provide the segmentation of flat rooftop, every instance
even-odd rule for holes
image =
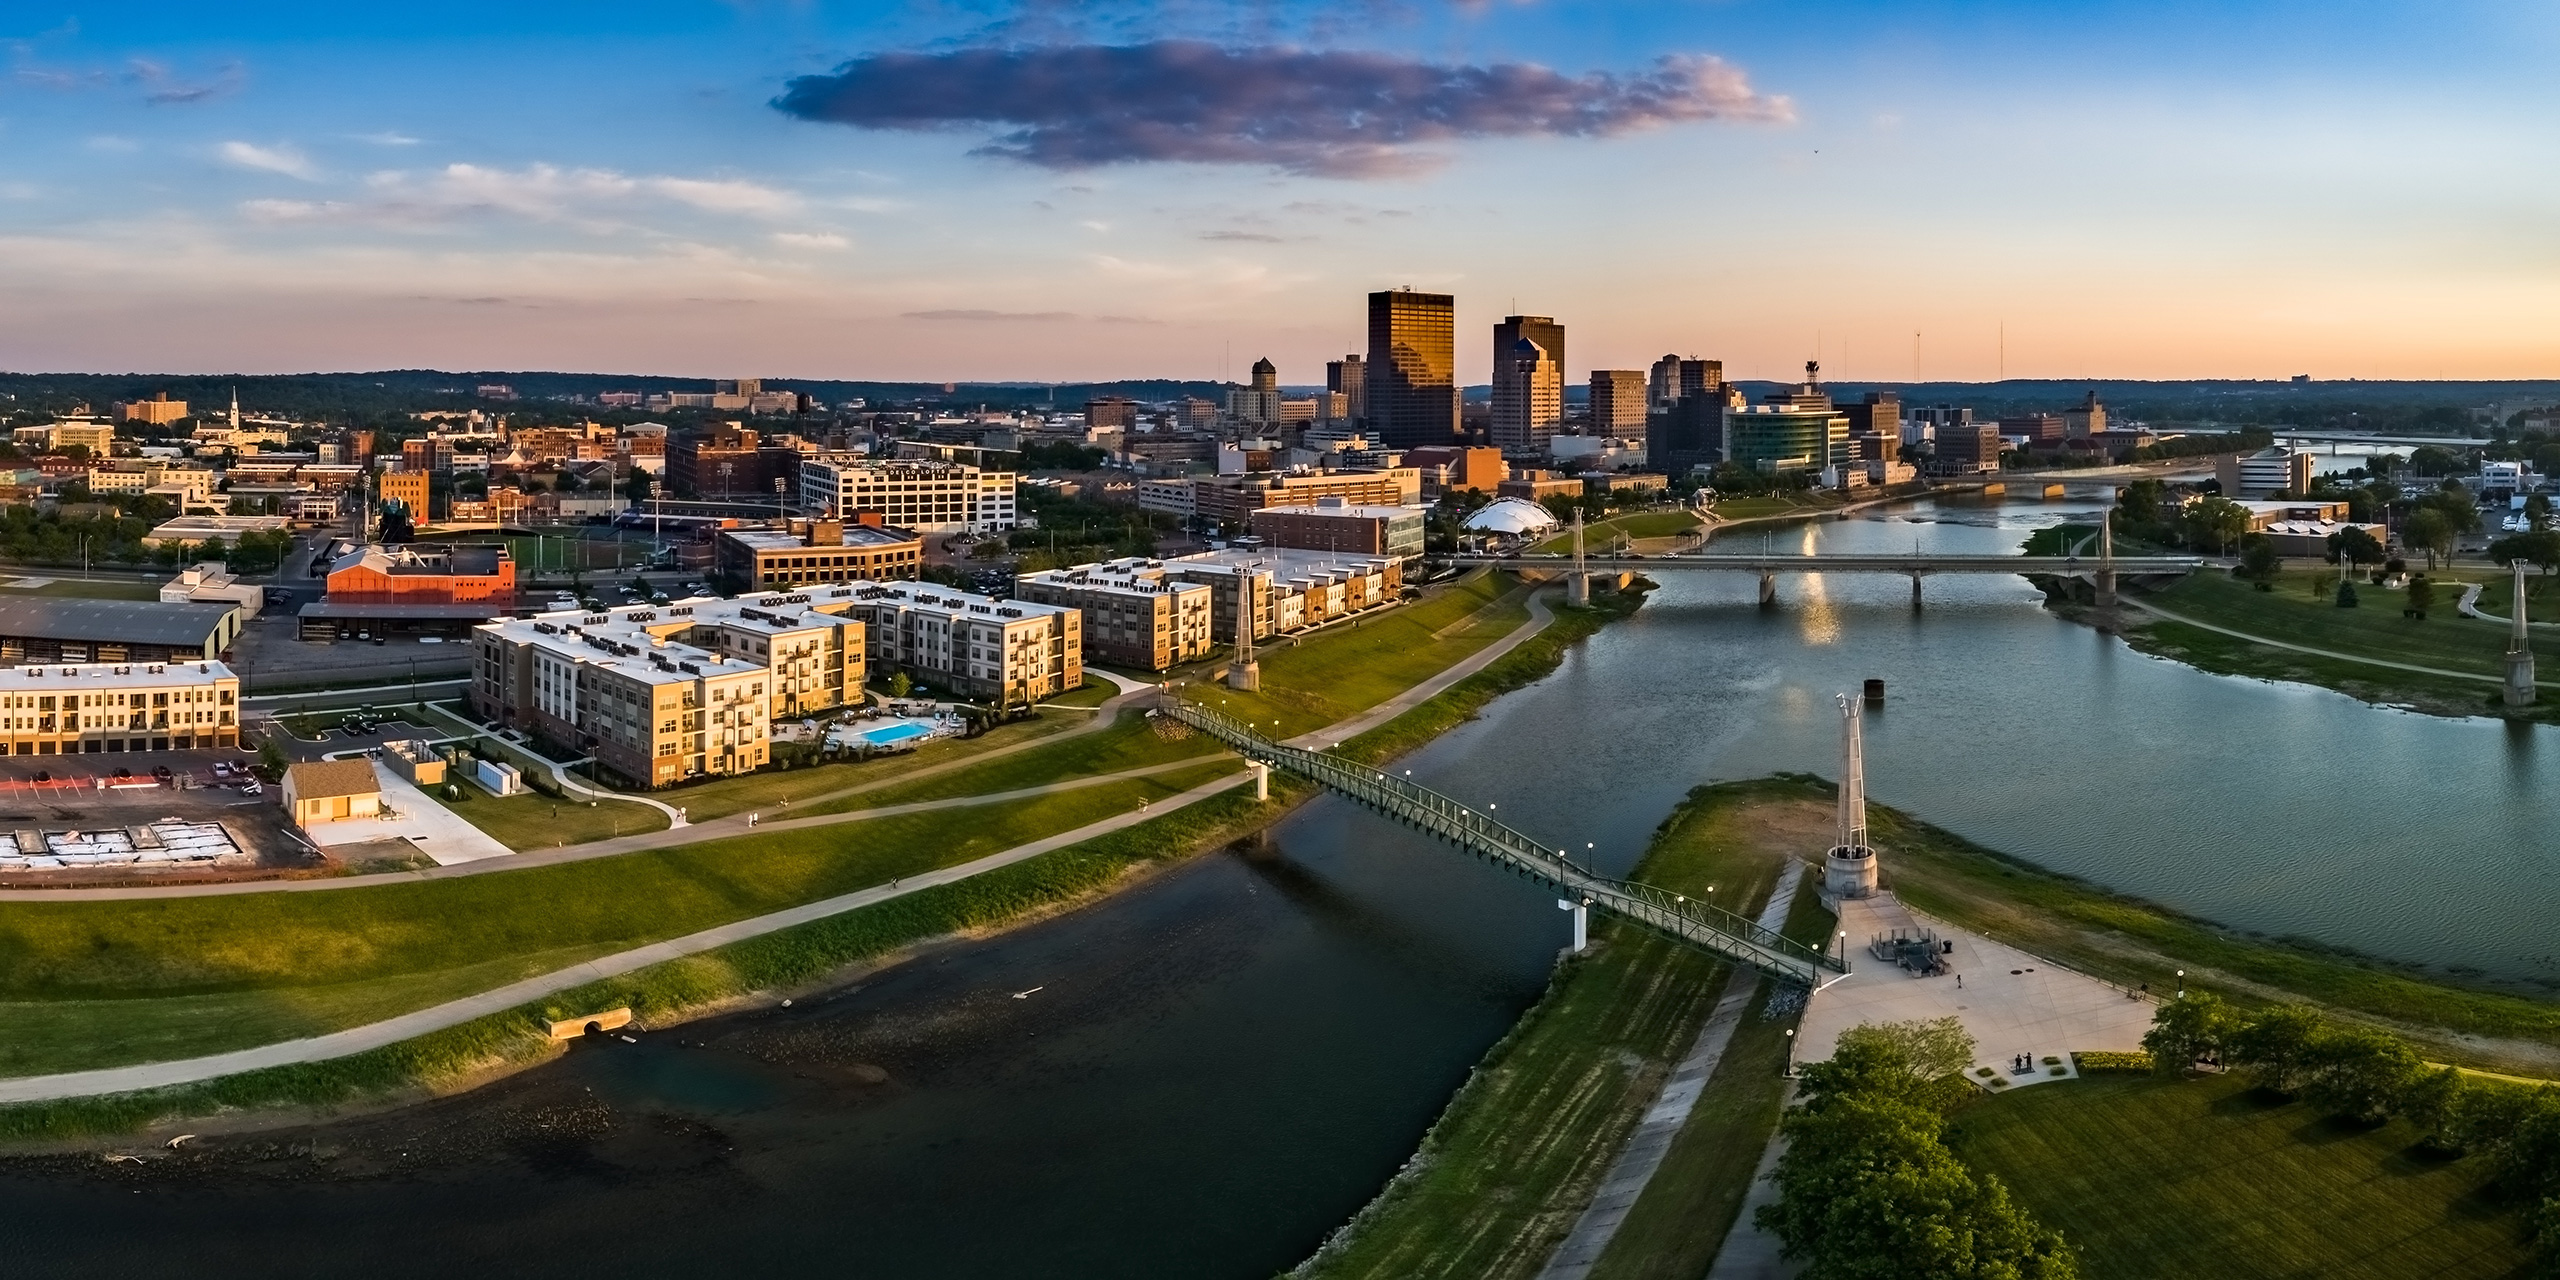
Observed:
[[[0,635],[24,638],[201,648],[240,606],[230,603],[173,603],[35,597],[0,599]]]
[[[840,549],[834,544],[812,544],[805,538],[782,529],[723,530],[723,535],[757,551],[825,550]],[[859,550],[899,546],[922,541],[920,536],[910,531],[882,526],[849,524],[844,527],[841,548]]]
[[[237,678],[226,664],[216,661],[200,662],[32,665],[0,669],[0,693],[61,693],[75,690],[164,688],[179,684],[195,684]]]
[[[1429,508],[1422,506],[1363,504],[1328,505],[1320,503],[1289,503],[1260,508],[1254,515],[1266,513],[1296,516],[1320,516],[1377,519],[1388,519],[1403,516],[1421,517],[1427,515]]]

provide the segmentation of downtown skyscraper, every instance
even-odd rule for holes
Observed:
[[[1399,449],[1452,443],[1460,433],[1460,391],[1454,379],[1454,296],[1399,289],[1369,294],[1369,345],[1366,392],[1368,428],[1385,447]]]
[[[1565,329],[1550,317],[1513,315],[1494,326],[1492,400],[1490,421],[1491,443],[1506,450],[1543,450],[1561,421]]]

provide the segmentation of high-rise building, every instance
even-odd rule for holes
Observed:
[[[1277,385],[1276,366],[1267,358],[1261,358],[1252,366],[1249,385],[1242,387],[1231,387],[1228,393],[1228,412],[1230,416],[1247,423],[1262,426],[1274,425],[1281,421],[1281,394]]]
[[[1680,394],[1683,399],[1703,395],[1720,395],[1724,387],[1721,361],[1698,359],[1684,359],[1679,362],[1679,382]]]
[[[1134,400],[1119,396],[1105,396],[1088,400],[1085,405],[1085,419],[1088,428],[1105,429],[1117,428],[1125,430],[1136,427],[1138,406]]]
[[[1649,410],[1664,407],[1676,401],[1680,395],[1680,357],[1675,354],[1667,354],[1651,366],[1647,386],[1647,406]]]
[[[1448,444],[1458,437],[1461,407],[1454,365],[1454,296],[1400,289],[1369,294],[1369,351],[1367,359],[1366,415],[1368,426],[1389,449]]]
[[[1638,370],[1593,370],[1590,377],[1590,435],[1642,441],[1645,436],[1648,394],[1646,372]]]
[[[1360,354],[1347,354],[1345,358],[1327,363],[1327,406],[1334,406],[1333,395],[1341,397],[1339,408],[1329,408],[1327,415],[1320,415],[1320,420],[1330,422],[1359,419],[1366,411],[1366,363]]]
[[[2064,415],[2066,438],[2084,439],[2107,430],[2107,412],[2093,388],[2087,393],[2082,405],[2067,410]]]
[[[1818,362],[1807,361],[1805,381],[1794,388],[1764,397],[1763,403],[1730,409],[1723,418],[1725,460],[1767,474],[1801,470],[1819,470],[1854,459],[1848,444],[1849,416],[1835,408],[1818,382]]]
[[[1889,391],[1869,391],[1864,394],[1860,402],[1841,405],[1840,409],[1848,418],[1852,449],[1858,459],[1893,461],[1898,457],[1901,428],[1901,409],[1898,393]]]
[[[1562,418],[1562,384],[1565,333],[1563,327],[1548,317],[1514,315],[1494,326],[1493,375],[1490,435],[1495,447],[1542,451]]]

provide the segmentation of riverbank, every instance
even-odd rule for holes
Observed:
[[[1404,1276],[1537,1276],[1657,1086],[1663,1066],[1707,1016],[1722,967],[1614,922],[1596,929],[1593,953],[1561,963],[1539,1003],[1486,1055],[1401,1172],[1293,1276],[1303,1280]],[[2560,1008],[2523,996],[2462,986],[2326,947],[2242,935],[1979,846],[1870,800],[1869,819],[1891,889],[1913,908],[2111,982],[2173,991],[2181,968],[2188,986],[2214,990],[2243,1005],[2300,999],[2403,1030],[2444,1060],[2547,1077],[2560,1069]],[[1663,1163],[1590,1275],[1598,1280],[1703,1275],[1737,1217],[1760,1154],[1777,1125],[1792,1016],[1764,1016],[1765,984]],[[1807,859],[1829,842],[1835,794],[1829,782],[1801,774],[1697,787],[1663,824],[1636,878],[1694,894],[1713,883],[1718,904],[1747,911],[1786,859]],[[1788,935],[1811,941],[1827,937],[1831,915],[1806,893],[1789,922]],[[1677,986],[1688,1007],[1673,1016],[1636,997],[1635,975]]]
[[[542,1021],[628,1004],[650,1029],[795,991],[828,987],[856,966],[877,966],[935,937],[982,935],[1085,905],[1155,869],[1233,841],[1277,819],[1308,793],[1298,784],[1275,777],[1272,805],[1255,806],[1248,796],[1221,796],[1094,841],[1046,854],[979,877],[568,991],[546,1000],[352,1057],[284,1067],[166,1090],[0,1108],[0,1137],[51,1139],[119,1133],[206,1112],[389,1105],[470,1086],[537,1063],[559,1052],[538,1029]],[[1552,670],[1569,646],[1641,604],[1641,594],[1602,598],[1601,608],[1567,611],[1424,704],[1344,745],[1344,754],[1378,761],[1422,743],[1507,690],[1532,682]]]

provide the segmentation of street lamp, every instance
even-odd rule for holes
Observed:
[[[2184,980],[2185,974],[2183,968],[2175,972],[2178,980],[2177,995],[2178,999],[2183,999],[2184,991]]]
[[[1839,954],[1845,965],[1845,950],[1846,932],[1844,930],[1839,932],[1838,936]]]
[[[1793,1053],[1793,1040],[1796,1034],[1795,1029],[1789,1028],[1784,1030],[1786,1052],[1782,1062],[1781,1073],[1782,1077],[1792,1074]]]

